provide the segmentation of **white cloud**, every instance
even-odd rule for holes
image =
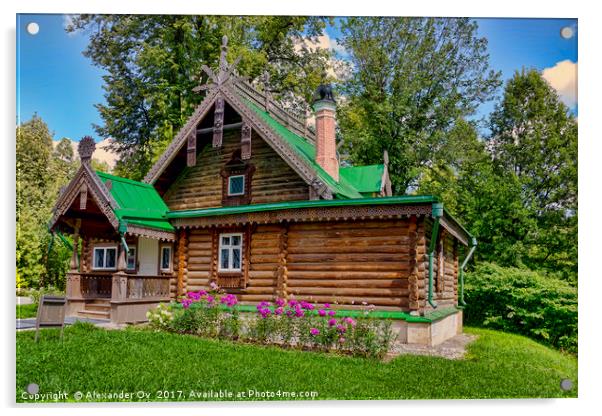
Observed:
[[[564,60],[556,63],[553,67],[544,69],[542,73],[542,77],[547,80],[550,85],[557,91],[562,101],[570,108],[574,108],[577,103],[578,97],[578,63],[568,60]]]
[[[323,34],[314,39],[305,38],[296,42],[294,49],[298,52],[305,48],[310,51],[315,51],[319,49],[329,50],[334,52],[334,56],[330,58],[327,70],[328,75],[340,80],[349,76],[350,71],[348,63],[343,59],[336,58],[348,56],[348,52],[346,50],[336,39],[332,39],[328,34]]]

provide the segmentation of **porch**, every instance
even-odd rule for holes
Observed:
[[[115,273],[97,272],[86,272],[70,271],[67,275],[66,289],[67,303],[67,315],[100,319],[109,319],[116,323],[130,323],[146,321],[146,311],[162,302],[170,301],[170,276],[166,275],[144,276],[130,274],[120,271]]]

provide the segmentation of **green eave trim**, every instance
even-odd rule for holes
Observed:
[[[397,196],[393,197],[363,198],[351,199],[315,200],[259,204],[190,210],[169,211],[166,215],[167,219],[190,218],[230,215],[236,214],[257,212],[304,208],[334,207],[347,206],[372,205],[393,205],[397,204],[406,205],[410,205],[429,204],[439,202],[439,198],[432,196]]]

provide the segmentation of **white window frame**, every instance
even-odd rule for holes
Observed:
[[[228,177],[228,196],[237,196],[244,195],[245,193],[245,187],[246,183],[245,182],[246,180],[245,175],[232,175]],[[238,193],[235,193],[231,192],[231,180],[234,178],[240,178],[238,177],[242,178],[242,191]]]
[[[172,257],[173,253],[171,245],[163,244],[164,245],[160,245],[159,256],[159,268],[160,272],[171,272],[173,269],[173,261]],[[168,248],[169,252],[169,264],[167,268],[163,268],[163,260],[163,250]]]
[[[136,270],[137,262],[137,249],[136,245],[129,245],[128,248],[128,253],[126,257],[126,270],[130,271],[134,271]],[[134,263],[132,268],[129,267],[129,260],[130,256],[129,254],[129,250],[133,250]]]
[[[242,270],[243,256],[243,233],[223,233],[219,235],[218,256],[218,272],[239,272]],[[240,268],[232,268],[233,254],[232,256],[233,249],[237,249],[237,247],[240,251]],[[223,245],[223,237],[229,237],[231,242],[231,238],[236,236],[240,238],[240,245],[234,246],[231,243],[227,245]],[[222,249],[229,249],[228,260],[228,268],[222,268]]]
[[[118,249],[116,245],[112,246],[95,246],[93,249],[92,270],[116,270],[118,259]],[[115,266],[111,267],[106,267],[107,255],[107,250],[111,250],[111,249],[115,250]],[[103,259],[103,267],[96,267],[96,256],[97,250],[104,250]]]

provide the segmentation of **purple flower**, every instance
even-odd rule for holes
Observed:
[[[201,296],[199,292],[188,292],[187,295],[188,298],[192,300],[200,300]]]
[[[324,309],[320,309],[318,312],[319,316],[324,317],[326,315],[326,311]]]
[[[328,303],[324,303],[324,308],[326,309],[328,309],[332,306]]]
[[[288,301],[289,306],[293,307],[298,304],[298,301],[294,300],[296,299],[292,299]]]
[[[281,307],[279,307],[274,310],[274,314],[279,315],[281,315],[283,312],[283,308]]]
[[[204,296],[207,295],[208,292],[204,290],[201,290],[198,292],[200,296]]]
[[[336,311],[334,310],[330,310],[328,313],[329,316],[334,317],[336,315]]]
[[[337,324],[337,329],[342,333],[346,332],[346,330],[345,326],[344,326],[340,324],[338,326]]]
[[[286,311],[286,315],[290,317],[291,316],[295,313],[294,311],[289,309],[289,310]]]
[[[315,328],[311,328],[310,330],[310,334],[314,336],[316,336],[320,334],[320,333],[319,329]]]
[[[340,337],[339,339],[339,343],[341,343],[341,344],[345,342],[347,340],[343,337]]]
[[[335,325],[337,321],[335,320],[337,319],[332,318],[328,320],[329,327],[330,325],[331,327]]]
[[[356,324],[356,322],[350,317],[346,317],[345,319],[344,317],[344,322],[349,324],[353,326],[357,325]]]
[[[208,303],[214,303],[212,302],[216,299],[213,296],[209,295],[206,298],[206,299]]]
[[[219,287],[216,283],[212,281],[210,284],[210,286],[213,290],[217,290]]]
[[[305,314],[303,310],[301,309],[296,309],[295,312],[295,316],[299,317],[303,317]]]
[[[286,303],[287,302],[283,299],[281,298],[277,298],[279,299],[276,299],[275,304],[280,307],[283,307]]]
[[[189,299],[183,299],[181,302],[183,308],[188,309],[193,300]]]

